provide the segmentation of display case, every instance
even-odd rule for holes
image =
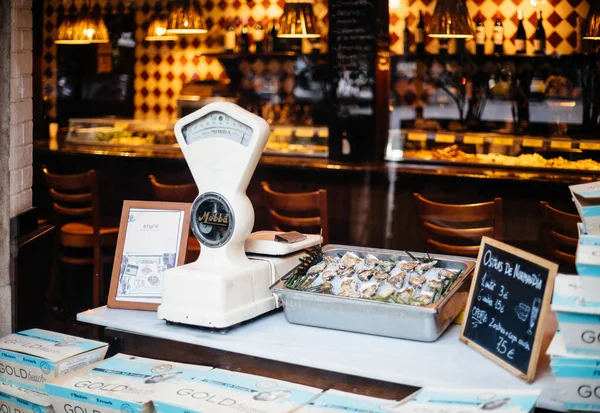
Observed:
[[[600,171],[600,140],[557,138],[542,138],[534,136],[512,136],[507,134],[434,132],[414,130],[405,131],[393,130],[389,133],[388,144],[386,150],[386,160],[390,161],[463,165],[475,165],[505,168],[552,169],[575,171]]]
[[[150,149],[164,151],[179,152],[179,146],[176,141],[173,122],[161,122],[125,119],[105,118],[93,119],[70,119],[66,142],[75,145],[90,145],[119,150],[145,150]],[[320,157],[328,157],[328,127],[314,127],[282,126],[271,126],[271,134],[263,154]]]
[[[329,132],[327,127],[320,127],[272,126],[269,140],[265,148],[264,154],[307,156],[328,158],[328,138]]]
[[[178,148],[174,132],[174,124],[169,122],[158,122],[126,119],[106,118],[101,118],[93,119],[70,119],[66,141],[69,143],[87,145],[97,145],[119,147],[154,147],[158,145],[165,147]]]

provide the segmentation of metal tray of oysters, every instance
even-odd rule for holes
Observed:
[[[276,283],[273,290],[283,301],[285,318],[292,323],[421,341],[435,341],[444,331],[465,306],[469,289],[467,281],[475,265],[475,259],[453,256],[424,254],[338,245],[327,245],[321,250],[313,251],[293,270]]]

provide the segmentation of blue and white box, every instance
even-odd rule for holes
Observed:
[[[563,338],[562,333],[557,333],[551,343],[547,352],[551,357],[551,367],[557,383],[556,388],[567,409],[576,410],[596,411],[600,410],[600,358],[583,355],[574,355],[568,353]]]
[[[205,372],[214,369],[208,366],[196,365],[172,362],[146,358],[122,354],[117,354],[91,369],[89,373],[93,375],[112,376],[144,381],[150,384],[176,380],[198,376]]]
[[[307,386],[264,377],[218,369],[215,369],[191,380],[186,379],[177,383],[167,382],[162,385],[160,393],[153,401],[157,413],[214,413],[237,412],[270,413],[287,413],[295,410],[314,399],[323,390]]]
[[[579,237],[579,239],[576,254],[576,266],[578,274],[582,276],[595,277],[600,277],[600,236],[594,235],[583,235]]]
[[[583,354],[595,356],[600,356],[600,297],[596,297],[600,291],[588,291],[585,297],[582,285],[583,277],[560,274],[556,277],[552,304],[551,308],[556,312],[560,328],[567,352],[573,354]]]
[[[479,413],[483,411],[498,411],[516,413],[527,413],[532,411],[542,390],[463,389],[457,388],[445,388],[425,387],[400,407],[393,412],[404,413],[441,412],[452,413]]]
[[[574,185],[569,187],[576,207],[589,235],[600,235],[600,182],[595,182],[593,183]]]
[[[327,390],[314,400],[305,406],[299,409],[297,413],[326,413],[345,412],[384,413],[397,412],[402,403],[397,401],[371,397],[344,392],[336,390]]]
[[[5,382],[0,382],[0,412],[5,413],[54,413],[50,400],[48,395],[40,391],[13,385]]]
[[[53,379],[104,359],[108,348],[108,344],[53,332],[36,329],[32,329],[13,334],[0,339],[0,381],[22,387],[44,391],[44,384]]]
[[[184,377],[199,377],[213,368],[209,367],[162,361],[119,354],[113,357],[89,367],[60,378],[46,384],[46,389],[57,412],[68,413],[148,413],[155,411],[151,401],[158,395],[165,383],[182,381]]]

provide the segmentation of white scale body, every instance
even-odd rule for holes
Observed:
[[[279,302],[269,289],[272,284],[298,264],[303,253],[295,251],[321,243],[321,236],[310,236],[306,243],[289,244],[282,250],[280,243],[259,241],[260,248],[249,248],[263,255],[250,258],[246,255],[246,241],[252,241],[251,233],[254,222],[254,211],[246,190],[269,137],[270,128],[265,120],[229,102],[214,102],[179,120],[174,127],[176,137],[200,193],[192,205],[191,218],[192,231],[201,244],[201,254],[196,262],[170,269],[165,274],[162,303],[158,309],[158,317],[169,322],[216,328],[225,328],[255,317],[279,307]],[[262,231],[258,238],[266,238]],[[270,252],[279,256],[267,256]]]

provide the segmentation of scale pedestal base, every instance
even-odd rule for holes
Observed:
[[[196,262],[168,270],[164,277],[169,280],[165,284],[162,301],[158,309],[158,317],[166,321],[213,328],[226,328],[255,317],[278,307],[276,298],[269,289],[272,278],[272,265],[266,261],[248,260],[247,265],[235,268],[219,267],[208,268],[201,266]]]

